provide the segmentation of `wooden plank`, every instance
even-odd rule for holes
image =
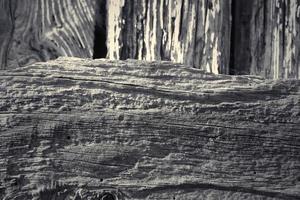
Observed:
[[[88,60],[69,58],[62,58],[46,63],[41,63],[0,73],[0,199],[84,199],[95,197],[106,199],[300,199],[300,98],[300,80],[273,81],[251,76],[231,76],[210,74],[178,64],[163,62]]]
[[[252,74],[274,79],[287,78],[300,78],[299,49],[299,0],[257,0],[249,1],[243,0],[225,1],[215,0],[203,1],[181,0],[124,0],[120,1],[108,0],[105,7],[105,1],[86,0],[82,1],[34,0],[19,1],[15,0],[0,0],[0,69],[11,68],[28,64],[38,61],[45,61],[61,56],[72,56],[89,58],[105,57],[106,52],[105,41],[108,49],[108,59],[120,59],[133,58],[143,60],[169,60],[181,63],[211,72],[228,74],[230,69],[232,74]],[[100,6],[102,10],[100,14],[95,12]],[[100,30],[94,30],[95,24]],[[107,22],[105,10],[107,6]],[[96,54],[100,55],[93,55],[96,46]],[[106,33],[108,37],[106,42]]]
[[[121,59],[132,58],[151,61],[156,60],[168,60],[207,70],[208,72],[221,73],[228,73],[230,49],[230,15],[231,1],[224,2],[219,0],[209,1],[177,0],[155,0],[151,1],[145,0],[136,0],[132,1],[128,0],[119,1],[109,0],[107,4],[108,12],[108,39],[107,43],[108,49],[108,58],[113,59]]]
[[[109,59],[120,59],[133,58],[143,60],[169,60],[181,63],[211,72],[228,74],[230,69],[232,74],[252,74],[274,79],[291,78],[300,78],[299,51],[299,1],[295,0],[241,0],[225,1],[215,0],[203,1],[181,0],[153,0],[117,1],[109,0],[108,5],[108,55]]]
[[[93,55],[94,29],[95,23],[95,11],[96,7],[95,0],[68,0],[64,1],[52,0],[0,0],[0,21],[1,25],[0,36],[0,69],[7,69],[15,67],[22,66],[39,61],[44,61],[56,58],[59,56],[71,56],[91,58]]]
[[[235,55],[236,59],[232,66],[236,69],[236,74],[253,74],[275,79],[292,78],[300,78],[299,51],[299,13],[300,3],[296,0],[276,0],[278,1],[267,0],[239,1],[235,0],[242,8],[237,7],[236,12],[234,17],[236,20],[240,19],[244,21],[244,23],[237,23],[235,32],[242,35],[239,37],[235,37],[236,43],[234,44],[235,50]],[[248,7],[244,5],[249,4]]]

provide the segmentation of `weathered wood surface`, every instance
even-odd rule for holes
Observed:
[[[0,73],[0,199],[86,199],[93,196],[108,199],[300,199],[300,119],[299,80],[272,81],[252,76],[233,76],[208,74],[203,71],[165,62],[86,60],[75,58],[62,58],[46,63],[41,63]]]
[[[56,58],[59,56],[73,56],[87,58],[93,57],[94,37],[95,15],[96,5],[95,0],[6,0],[0,0],[0,69],[8,69],[14,67],[22,66],[39,61],[44,61]]]
[[[254,0],[250,1],[246,0],[235,0],[235,9],[233,13],[233,23],[236,23],[233,30],[235,33],[233,41],[234,50],[232,55],[236,58],[232,62],[232,66],[235,74],[254,74],[276,79],[281,78],[300,78],[300,41],[299,37],[300,27],[300,2],[297,0]]]
[[[300,78],[300,41],[299,37],[300,27],[300,4],[298,0],[210,0],[197,1],[191,0],[126,0],[120,1],[108,0],[108,56],[112,59],[122,59],[131,58],[147,60],[169,60],[190,65],[213,73],[250,74],[276,79],[291,78]]]
[[[40,61],[45,61],[61,56],[72,56],[89,58],[105,57],[106,53],[109,59],[120,59],[133,58],[143,60],[169,60],[182,63],[214,73],[233,74],[252,74],[274,79],[291,78],[300,78],[300,56],[299,21],[300,5],[298,0],[203,0],[199,1],[191,0],[104,0],[63,0],[0,0],[0,69],[7,69]],[[101,12],[95,14],[100,7]]]
[[[169,60],[182,63],[216,73],[228,73],[230,49],[230,34],[231,0],[225,1],[220,0],[206,1],[182,0],[121,0],[123,1],[108,0],[107,6],[108,10],[108,36],[107,40],[108,52],[108,58],[113,59],[121,59],[132,58],[151,61],[156,60]]]

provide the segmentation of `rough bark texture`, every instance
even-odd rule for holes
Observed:
[[[0,0],[0,69],[7,69],[24,65],[39,61],[44,61],[55,58],[59,56],[73,56],[91,58],[93,54],[94,30],[95,0],[61,0],[63,1],[53,0]]]
[[[104,199],[160,199],[300,199],[300,104],[299,100],[300,80],[271,81],[252,76],[233,76],[208,74],[200,70],[166,62],[87,60],[71,58],[61,58],[47,63],[41,63],[0,73],[0,199],[71,199],[85,199],[98,196]]]
[[[122,59],[131,58],[147,60],[169,60],[182,63],[216,73],[228,73],[230,41],[230,15],[231,1],[211,0],[198,1],[190,0],[124,0],[120,1],[108,0],[108,32],[109,34],[107,43],[108,49],[108,58],[113,59]]]

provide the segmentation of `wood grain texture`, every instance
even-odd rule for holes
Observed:
[[[274,79],[294,78],[299,79],[300,75],[299,54],[300,56],[299,22],[300,4],[298,0],[230,0],[226,1],[216,0],[205,0],[201,1],[187,0],[123,0],[119,1],[107,0],[107,13],[94,13],[104,1],[88,0],[25,0],[21,1],[13,0],[0,0],[0,69],[7,69],[25,65],[39,61],[51,60],[59,56],[73,56],[87,58],[96,57],[95,49],[100,52],[100,57],[105,57],[106,51],[106,42],[108,51],[107,57],[111,59],[123,59],[132,58],[151,61],[156,60],[168,60],[181,63],[215,73],[248,74],[261,76]],[[95,32],[95,25],[102,30]]]
[[[56,58],[59,56],[73,56],[89,58],[93,57],[94,28],[95,24],[95,0],[21,0],[0,0],[0,22],[1,26],[0,33],[0,69],[7,69],[15,67],[22,66],[39,61],[44,61]]]
[[[124,0],[120,1],[108,0],[107,7],[108,11],[108,58],[113,59],[121,59],[132,58],[151,61],[156,60],[170,60],[176,62],[183,63],[198,68],[204,69],[209,72],[220,73],[228,73],[230,41],[230,30],[231,0],[226,2],[218,0],[208,1],[178,0],[155,0],[151,1],[147,0]]]
[[[136,0],[132,1],[128,0],[117,1],[109,0],[108,5],[108,59],[120,59],[133,58],[143,60],[169,60],[181,63],[215,73],[232,74],[238,75],[243,74],[259,75],[270,79],[300,78],[299,50],[300,46],[299,34],[300,28],[299,22],[300,4],[298,0],[231,0],[227,1],[213,0],[194,1],[190,0]]]
[[[60,58],[52,62],[41,63],[0,73],[0,199],[7,199],[167,199],[300,199],[300,97],[300,80],[289,80],[273,81],[251,76],[237,76],[215,75],[181,65],[167,62],[88,60],[76,58]]]
[[[233,64],[236,74],[254,74],[263,76],[269,78],[279,79],[286,78],[300,78],[300,72],[299,55],[300,45],[299,35],[300,27],[299,20],[300,2],[296,0],[256,0],[250,1],[242,0],[240,1],[236,0],[237,8],[236,6],[234,19],[238,20],[242,23],[237,23],[235,32],[241,35],[236,35],[235,40],[235,55],[236,59]]]

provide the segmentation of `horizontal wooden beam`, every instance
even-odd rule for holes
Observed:
[[[299,98],[300,80],[273,81],[251,76],[237,76],[215,75],[169,62],[149,62],[130,60],[125,61],[93,60],[74,58],[60,58],[51,62],[34,64],[26,67],[0,72],[0,199],[64,198],[84,199],[95,197],[106,199],[270,199],[300,199],[300,102]]]

